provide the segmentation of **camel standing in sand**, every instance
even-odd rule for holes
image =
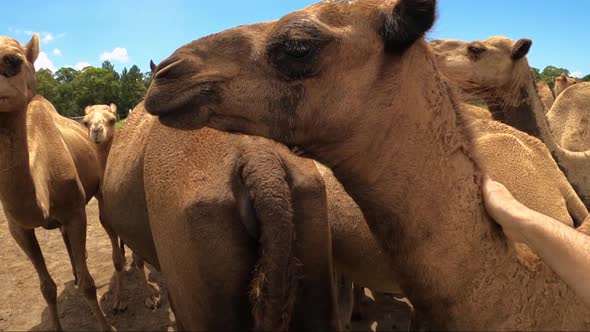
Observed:
[[[6,216],[10,233],[33,264],[40,280],[41,291],[48,305],[52,327],[61,330],[56,304],[57,288],[48,271],[34,232],[34,228],[60,229],[73,267],[76,283],[96,316],[102,330],[111,330],[97,301],[95,283],[88,270],[85,255],[86,231],[86,217],[85,204],[97,191],[100,182],[97,157],[92,147],[85,137],[85,129],[74,121],[60,116],[50,102],[40,96],[35,96],[35,71],[33,65],[39,53],[39,37],[35,34],[25,47],[9,37],[0,37],[0,135],[0,197]]]
[[[564,90],[565,90],[569,87],[576,84],[577,80],[574,78],[568,77],[567,75],[563,74],[561,75],[552,77],[553,83],[554,81],[554,86],[555,98],[558,98]]]
[[[556,142],[564,148],[573,151],[590,151],[590,83],[584,82],[575,85],[563,91],[555,101],[554,105],[548,113],[547,118]]]
[[[465,42],[454,40],[442,40],[430,42],[436,52],[438,64],[445,74],[462,88],[475,93],[486,101],[494,118],[538,138],[543,141],[575,190],[588,208],[590,204],[590,175],[587,170],[590,162],[590,151],[582,153],[565,150],[560,146],[550,129],[543,103],[538,95],[532,74],[526,58],[532,42],[526,38],[515,42],[505,37],[493,37],[482,41]]]
[[[480,170],[487,167],[479,158],[476,128],[467,126],[451,88],[437,68],[435,56],[422,37],[435,21],[435,0],[368,1],[324,1],[284,17],[278,21],[238,27],[189,43],[159,64],[145,99],[146,109],[172,128],[184,118],[186,130],[206,125],[218,129],[268,137],[301,148],[329,167],[361,208],[373,233],[391,258],[402,289],[417,309],[442,329],[590,329],[589,310],[558,277],[534,255],[524,258],[518,255],[500,229],[485,213],[479,183]],[[482,125],[491,124],[506,132],[489,137],[513,137],[514,130],[500,123],[478,120]],[[579,231],[588,232],[589,223],[584,223]]]
[[[88,139],[95,144],[94,146],[97,152],[100,169],[101,185],[104,181],[104,173],[108,157],[112,144],[115,132],[115,124],[117,120],[117,108],[115,104],[108,105],[93,105],[85,107],[85,115],[82,122],[88,129]],[[123,277],[125,260],[123,246],[123,242],[121,242],[121,251],[113,249],[113,261],[117,275],[115,281],[115,285],[114,294],[115,298],[112,309],[115,313],[124,311],[127,306],[124,300],[124,292]],[[145,296],[145,300],[144,304],[149,308],[154,309],[158,307],[160,303],[159,293],[148,283],[143,260],[133,252],[133,264],[141,274],[141,283]],[[96,196],[98,201],[99,211],[99,216],[101,223],[106,230],[111,242],[113,248],[117,248],[119,240],[117,235],[109,224],[105,222],[105,214],[102,190]]]

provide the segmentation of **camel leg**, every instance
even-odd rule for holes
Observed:
[[[327,201],[324,182],[312,160],[283,158],[289,177],[293,200],[296,241],[296,257],[301,261],[304,275],[301,290],[306,290],[299,293],[295,309],[296,318],[291,327],[295,330],[340,330],[340,323],[338,319],[336,296],[334,286],[334,278],[332,262],[331,234],[327,214]],[[311,312],[309,308],[315,308]]]
[[[140,274],[141,272],[140,282],[142,287],[144,291],[145,301],[144,303],[147,308],[154,310],[160,306],[160,295],[158,290],[148,282],[148,278],[144,266],[144,260],[140,257],[133,251],[133,260],[135,267]]]
[[[17,243],[27,256],[32,263],[39,277],[41,291],[47,303],[51,321],[53,327],[57,332],[62,330],[59,320],[56,303],[57,295],[57,287],[54,281],[49,274],[40,248],[33,229],[24,229],[9,220],[8,224],[10,233]]]
[[[112,312],[115,314],[120,312],[124,312],[127,308],[127,304],[125,303],[123,294],[124,292],[124,275],[125,258],[119,245],[119,240],[117,235],[108,222],[106,222],[104,215],[102,202],[99,199],[99,219],[111,242],[112,250],[112,258],[114,267],[116,271],[114,294],[115,297],[112,308]]]
[[[73,212],[72,216],[63,225],[65,231],[72,250],[79,279],[78,287],[83,294],[96,317],[99,320],[100,328],[105,331],[113,329],[107,322],[101,308],[98,303],[95,284],[93,279],[89,272],[86,262],[85,254],[87,222],[85,208],[83,207],[78,210]]]
[[[64,231],[63,227],[60,227],[60,231],[67,250],[70,260],[74,277],[75,284],[78,284],[78,277],[76,271],[75,263],[70,244],[67,235]]]
[[[352,320],[359,321],[363,320],[363,316],[362,301],[365,295],[364,294],[364,287],[355,284],[353,290],[353,303],[352,316]]]
[[[351,326],[351,316],[353,308],[353,288],[354,286],[352,282],[348,277],[341,273],[335,270],[335,278],[337,294],[338,307],[338,311],[340,323],[343,330],[350,330]]]

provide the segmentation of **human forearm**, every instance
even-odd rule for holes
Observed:
[[[590,236],[576,230],[552,218],[531,210],[530,217],[528,221],[522,223],[522,234],[525,239],[525,243],[538,254],[541,259],[554,271],[583,299],[586,304],[590,306]]]

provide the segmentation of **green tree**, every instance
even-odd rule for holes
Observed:
[[[54,78],[54,74],[48,69],[40,69],[36,74],[36,93],[42,95],[48,100],[52,100],[56,99],[57,95],[58,83],[56,79]]]
[[[77,76],[73,83],[76,88],[76,96],[75,101],[78,106],[80,115],[83,115],[83,110],[86,106],[96,104],[104,104],[117,103],[118,99],[118,92],[119,88],[118,75],[114,70],[103,68],[87,67]]]
[[[581,78],[581,80],[585,82],[589,82],[590,80],[590,74],[588,75],[587,75]]]
[[[568,75],[570,74],[569,70],[568,70],[564,68],[560,68],[553,66],[547,66],[540,74],[542,80],[546,81],[550,88],[554,87],[553,79],[552,78],[563,74]]]
[[[541,74],[539,69],[534,67],[531,67],[531,69],[535,78],[535,81],[537,81],[541,80]]]
[[[144,76],[138,67],[135,65],[128,70],[124,68],[121,74],[120,79],[119,102],[118,106],[119,116],[123,118],[127,117],[129,109],[133,108],[141,101],[147,90],[144,80]]]

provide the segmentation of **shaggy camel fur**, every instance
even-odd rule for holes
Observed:
[[[590,150],[590,83],[579,83],[563,91],[556,100],[553,107],[547,115],[550,127],[557,143],[565,149],[573,151],[586,151]]]
[[[559,97],[563,91],[567,89],[569,87],[576,84],[577,83],[576,79],[567,76],[567,75],[563,74],[561,75],[556,77],[552,77],[553,83],[554,81],[554,86],[555,98]]]
[[[555,98],[552,91],[548,85],[546,81],[542,80],[536,83],[537,89],[540,97],[545,107],[545,111],[548,112],[551,108],[555,100]]]
[[[526,56],[532,43],[529,39],[522,39],[516,42],[504,37],[493,37],[483,41],[465,42],[453,40],[444,40],[430,42],[436,51],[438,64],[448,77],[460,86],[484,99],[488,104],[490,110],[495,119],[506,123],[533,136],[540,138],[545,144],[575,190],[587,207],[590,207],[590,175],[588,171],[588,165],[590,161],[590,152],[574,152],[563,149],[558,143],[550,130],[544,106],[537,92],[532,73],[527,61]]]
[[[156,118],[147,114],[140,103],[133,111],[116,137],[108,160],[104,188],[109,218],[126,244],[162,272],[167,282],[172,306],[180,327],[192,330],[235,330],[250,326],[263,330],[283,330],[290,325],[296,329],[333,329],[338,327],[333,282],[329,224],[326,215],[324,183],[313,162],[291,155],[287,149],[269,141],[237,135],[230,135],[210,129],[197,131],[173,130],[160,124]],[[301,281],[307,290],[302,294],[297,281],[301,275],[306,276]],[[188,260],[184,253],[192,253]]]
[[[590,311],[565,283],[535,256],[525,258],[518,255],[499,227],[486,214],[479,185],[480,169],[486,170],[486,164],[478,158],[477,133],[472,130],[475,120],[467,127],[451,89],[437,68],[435,57],[422,37],[435,21],[435,4],[434,0],[366,1],[324,1],[288,15],[277,21],[238,27],[189,43],[159,64],[145,99],[146,110],[160,116],[161,123],[174,127],[181,118],[190,117],[193,128],[205,125],[218,129],[268,137],[301,148],[331,168],[349,193],[360,206],[373,233],[391,258],[401,288],[417,309],[441,328],[478,330],[519,329],[590,329]],[[586,222],[579,230],[587,233],[590,223]],[[510,128],[499,123],[492,123],[509,132]]]
[[[117,120],[117,108],[115,104],[108,105],[93,105],[85,107],[85,115],[82,122],[88,129],[88,139],[95,144],[98,155],[100,169],[101,183],[104,183],[104,174],[108,156],[111,148],[115,131],[115,124]],[[127,306],[124,300],[124,288],[122,275],[124,272],[124,245],[121,240],[121,251],[113,251],[113,258],[117,275],[114,292],[115,296],[113,303],[113,311],[116,312],[124,311]],[[140,279],[145,296],[145,306],[151,309],[157,308],[160,303],[159,293],[148,283],[144,268],[143,260],[133,252],[133,264],[142,276]],[[102,190],[98,196],[99,214],[101,221],[104,225],[105,213]],[[114,247],[119,240],[108,224],[109,230],[108,232]]]
[[[98,320],[102,330],[111,330],[97,301],[95,284],[87,268],[85,253],[86,233],[86,203],[97,192],[99,185],[99,174],[97,157],[93,148],[86,138],[84,128],[74,121],[60,116],[51,103],[40,96],[35,96],[35,71],[33,65],[39,53],[39,37],[35,34],[27,45],[23,46],[14,39],[0,36],[0,124],[0,200],[3,206],[11,235],[33,264],[40,280],[41,291],[48,305],[51,322],[54,329],[61,330],[56,304],[57,288],[48,271],[34,231],[38,227],[49,229],[60,228],[71,261],[76,282]]]

